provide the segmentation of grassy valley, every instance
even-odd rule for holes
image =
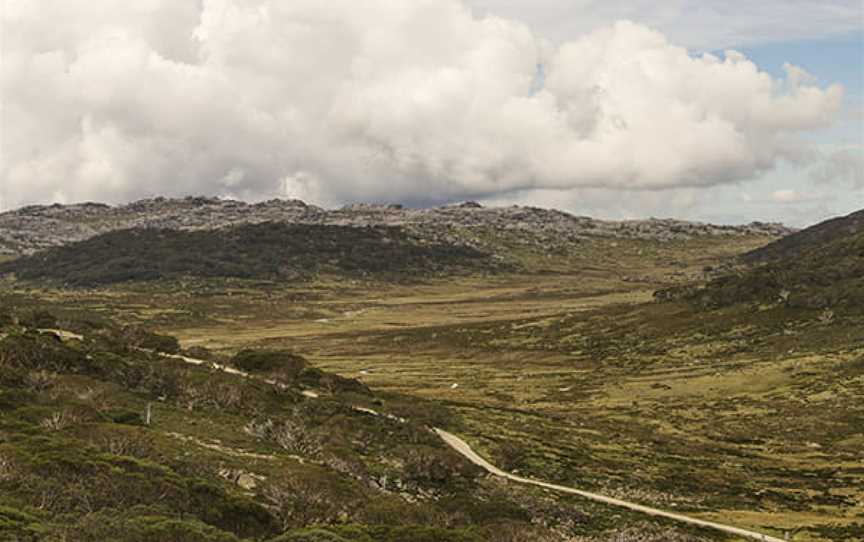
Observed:
[[[763,233],[676,238],[602,237],[573,239],[558,250],[509,230],[479,228],[459,235],[473,244],[429,244],[397,229],[363,230],[344,237],[335,230],[299,230],[268,224],[205,232],[117,232],[9,262],[2,300],[9,311],[2,348],[47,348],[62,364],[3,362],[10,384],[5,385],[0,454],[28,476],[47,477],[40,449],[70,448],[126,489],[127,454],[168,478],[186,503],[200,482],[212,485],[213,502],[195,505],[146,497],[114,506],[87,493],[52,509],[15,477],[4,480],[9,528],[17,537],[80,536],[96,523],[151,541],[177,527],[176,540],[389,540],[590,541],[735,540],[729,536],[491,478],[446,447],[428,428],[438,426],[459,435],[495,464],[512,472],[800,541],[858,541],[864,531],[864,319],[859,298],[864,257],[854,215],[822,235],[809,230],[779,240]],[[241,378],[150,352],[156,347],[256,373],[256,378]],[[148,276],[116,276],[111,254],[137,255]],[[100,447],[104,432],[148,441],[146,450]],[[59,340],[34,329],[57,326],[84,335],[84,340]],[[179,255],[214,250],[208,266],[190,268]],[[141,425],[147,403],[153,405],[153,424]],[[33,319],[44,310],[61,321],[39,322]],[[53,383],[44,389],[34,384],[44,371]],[[285,511],[279,491],[296,496]],[[237,266],[261,270],[252,275],[233,271]],[[129,247],[114,251],[113,234]],[[326,240],[351,239],[335,249]],[[72,474],[61,492],[76,488]],[[280,441],[279,427],[295,436]],[[393,416],[372,416],[357,407]],[[124,412],[130,423],[110,417]]]

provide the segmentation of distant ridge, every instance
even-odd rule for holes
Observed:
[[[296,200],[272,200],[251,204],[239,201],[200,197],[188,197],[181,199],[151,198],[119,206],[91,203],[66,205],[30,206],[0,214],[0,255],[17,256],[85,240],[107,232],[137,228],[154,228],[186,231],[213,230],[230,226],[275,222],[300,225],[369,226],[399,226],[422,238],[474,246],[477,241],[471,232],[486,229],[517,232],[533,243],[571,243],[591,237],[653,239],[664,241],[687,239],[699,236],[734,235],[783,236],[795,231],[780,224],[754,223],[743,226],[722,226],[667,219],[609,221],[571,215],[561,211],[519,206],[487,208],[472,202],[426,209],[405,208],[399,205],[355,204],[331,211]]]

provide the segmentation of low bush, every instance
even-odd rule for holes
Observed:
[[[45,310],[34,310],[23,315],[20,319],[20,324],[28,328],[45,329],[53,329],[57,327],[58,323],[58,318],[53,314]]]
[[[252,373],[273,372],[279,372],[280,376],[291,379],[296,379],[307,366],[307,361],[301,356],[284,350],[242,350],[235,355],[231,361],[234,366],[244,371]]]
[[[142,349],[169,354],[177,354],[180,350],[180,346],[179,342],[175,337],[156,333],[139,327],[132,326],[123,329],[122,334],[128,344]]]
[[[125,518],[109,513],[102,513],[86,516],[78,523],[66,530],[64,539],[80,542],[102,542],[110,540],[128,542],[240,542],[239,538],[232,534],[206,524],[194,518],[183,519],[161,516],[148,516]]]
[[[358,380],[344,377],[331,373],[327,373],[316,368],[304,368],[296,377],[299,384],[309,387],[317,388],[325,390],[331,393],[354,393],[364,395],[371,395],[371,392],[367,386]]]

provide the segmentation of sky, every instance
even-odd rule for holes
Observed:
[[[3,0],[0,47],[0,210],[36,203],[95,201],[120,203],[151,196],[209,195],[254,201],[276,197],[299,199],[329,207],[360,201],[427,206],[471,199],[492,205],[528,204],[610,219],[669,217],[725,223],[778,220],[797,227],[864,208],[864,4],[858,0],[667,0],[663,2],[644,0],[291,0]]]

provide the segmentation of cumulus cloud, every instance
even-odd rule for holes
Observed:
[[[826,198],[814,194],[804,193],[794,189],[783,189],[772,192],[770,196],[770,201],[781,204],[795,204],[807,202],[818,201]]]
[[[797,134],[829,125],[841,107],[844,93],[841,86],[819,87],[801,69],[787,65],[787,78],[775,80],[739,53],[697,56],[669,42],[663,34],[632,22],[618,22],[555,46],[520,22],[491,16],[479,17],[458,0],[370,1],[262,0],[148,0],[121,4],[107,0],[6,0],[2,75],[4,143],[1,175],[7,207],[44,200],[124,200],[147,195],[214,194],[253,199],[275,196],[301,197],[325,204],[356,200],[428,202],[498,195],[536,189],[646,190],[708,186],[750,178],[783,160],[808,156]]]
[[[691,48],[708,51],[773,41],[791,41],[832,37],[859,31],[864,13],[860,0],[761,0],[757,2],[748,0],[599,0],[466,0],[478,14],[494,13],[525,21],[557,42],[564,42],[601,26],[622,19],[638,20],[661,30],[675,42]]]

